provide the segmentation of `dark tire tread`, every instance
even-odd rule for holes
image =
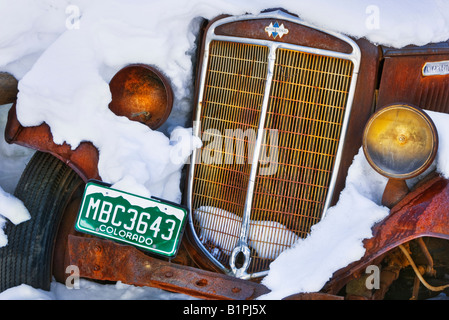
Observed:
[[[0,250],[0,292],[12,287],[22,284],[27,284],[33,287],[49,291],[52,278],[52,260],[54,244],[60,220],[64,210],[74,191],[78,189],[83,182],[79,176],[69,167],[64,163],[50,154],[37,151],[29,162],[18,183],[15,192],[15,196],[24,202],[31,215],[31,219],[16,226],[11,223],[7,223],[5,230],[8,240],[8,244]]]

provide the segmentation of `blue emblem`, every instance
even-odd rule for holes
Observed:
[[[283,38],[281,37],[289,33],[289,30],[288,29],[284,27],[284,24],[278,25],[280,24],[276,21],[273,25],[273,23],[270,23],[270,25],[266,27],[265,28],[265,32],[267,32],[269,37],[272,36],[275,40],[279,35],[279,38]]]

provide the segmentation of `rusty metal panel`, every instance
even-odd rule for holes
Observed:
[[[384,63],[382,77],[379,88],[378,105],[379,108],[392,103],[408,103],[424,109],[438,112],[449,113],[449,74],[425,76],[423,73],[423,69],[426,63],[445,61],[449,60],[449,56],[448,52],[441,54],[428,54],[416,55],[404,55],[386,56]],[[431,51],[436,53],[439,51]]]
[[[29,127],[22,127],[17,118],[15,105],[14,103],[8,114],[8,119],[5,131],[5,140],[9,143],[13,143],[37,150],[50,153],[68,165],[85,181],[92,179],[101,179],[98,170],[98,164],[99,156],[97,148],[91,142],[83,142],[74,150],[66,143],[59,145],[53,142],[53,137],[49,126],[45,123],[39,126]]]
[[[288,37],[276,37],[275,41],[301,45],[316,48],[347,53],[351,53],[352,49],[349,44],[326,33],[303,25],[296,24],[286,20],[278,19],[277,21],[279,25],[283,25],[289,30]],[[220,35],[229,36],[227,35],[245,38],[265,39],[267,35],[264,28],[274,21],[270,19],[257,19],[253,21],[238,21],[225,24],[217,27],[216,33]]]
[[[379,259],[382,259],[383,255],[400,245],[417,238],[424,237],[431,237],[449,240],[449,212],[447,209],[449,205],[449,180],[437,175],[431,176],[424,182],[413,190],[391,209],[389,216],[377,224],[373,228],[373,237],[369,239],[364,239],[365,255],[360,260],[349,265],[335,272],[333,277],[326,285],[322,291],[335,294],[352,278],[368,265]]]
[[[18,82],[11,74],[3,72],[0,72],[0,105],[12,103],[16,100],[18,92]]]
[[[254,299],[261,295],[270,292],[266,287],[258,283],[239,279],[225,275],[176,264],[149,256],[133,247],[121,245],[108,240],[81,237],[70,235],[68,244],[71,264],[79,267],[81,277],[101,280],[122,281],[123,283],[140,286],[148,286],[185,294],[204,299],[235,300],[247,300]]]

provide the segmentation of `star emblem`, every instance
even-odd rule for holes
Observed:
[[[280,24],[276,21],[273,25],[273,23],[270,23],[270,25],[266,27],[265,28],[265,32],[267,32],[269,37],[272,36],[275,40],[279,35],[279,38],[282,38],[282,36],[289,33],[289,29],[285,28],[283,24],[279,25]]]

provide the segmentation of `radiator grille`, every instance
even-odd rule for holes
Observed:
[[[340,137],[353,66],[349,60],[285,49],[277,49],[266,117],[265,127],[253,197],[248,240],[252,256],[249,272],[259,272],[267,269],[270,262],[300,237],[304,238],[309,233],[311,226],[320,220],[328,191],[331,175]],[[219,41],[211,41],[210,51],[200,115],[201,126],[200,133],[204,144],[195,164],[191,197],[194,224],[197,235],[207,250],[223,265],[229,264],[229,257],[239,238],[252,161],[252,154],[261,115],[261,109],[267,77],[269,49],[265,46]]]

